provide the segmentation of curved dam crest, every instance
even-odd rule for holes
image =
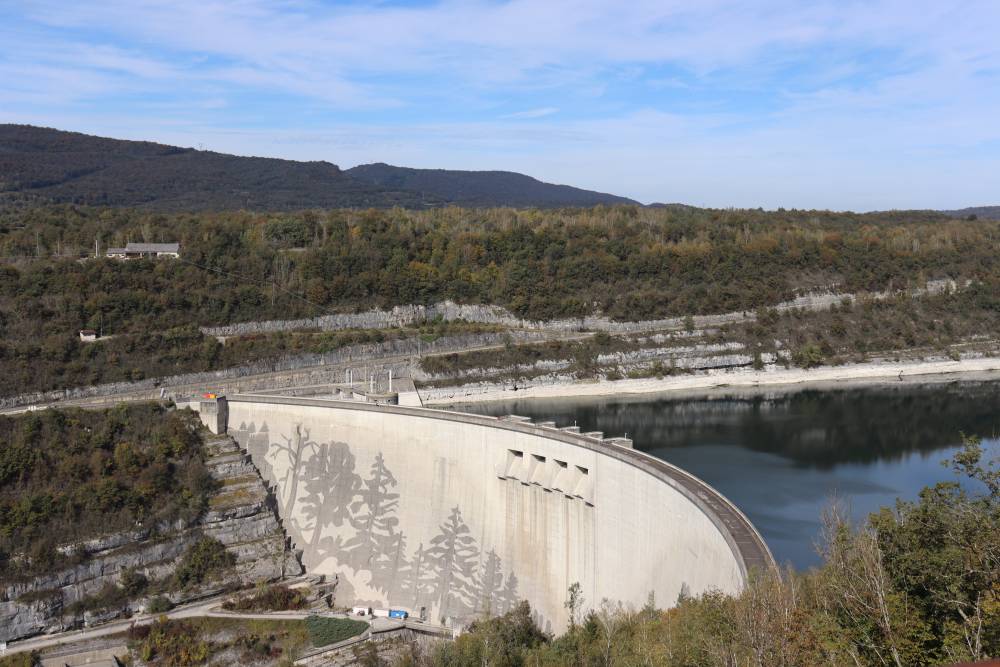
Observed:
[[[652,591],[661,605],[674,602],[682,591],[697,594],[712,588],[734,594],[744,585],[749,569],[774,565],[765,543],[743,514],[709,486],[681,470],[621,444],[628,442],[522,420],[339,400],[240,395],[196,405],[212,430],[227,430],[248,453],[266,480],[273,484],[283,522],[308,572],[337,578],[337,604],[404,608],[417,615],[423,608],[430,620],[460,626],[484,614],[502,614],[522,599],[528,599],[545,629],[556,632],[568,626],[567,588],[579,582],[587,611],[607,599],[641,606]]]

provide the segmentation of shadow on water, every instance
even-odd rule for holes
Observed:
[[[1000,429],[1000,382],[954,382],[936,384],[868,387],[839,390],[801,390],[783,394],[767,392],[676,398],[630,398],[518,400],[500,403],[461,405],[460,410],[496,415],[513,413],[613,435],[629,434],[637,448],[689,470],[717,488],[742,508],[762,533],[779,561],[805,568],[818,562],[814,547],[821,512],[835,497],[845,503],[858,521],[883,505],[893,505],[897,497],[913,499],[923,486],[955,478],[940,463],[956,450],[962,433],[981,435],[993,447]]]

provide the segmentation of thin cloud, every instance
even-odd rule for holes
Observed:
[[[0,7],[0,115],[84,131],[213,146],[216,150],[351,163],[385,160],[427,166],[516,169],[549,180],[613,191],[642,200],[677,200],[726,205],[867,207],[950,206],[997,196],[987,177],[1000,167],[1000,127],[991,116],[1000,103],[1000,89],[988,76],[1000,70],[994,30],[1000,21],[1000,5],[991,0],[944,3],[933,0],[814,1],[644,0],[622,3],[611,0],[445,0],[416,5],[305,2],[281,0],[115,0],[87,4],[68,0],[29,0]]]
[[[559,109],[554,107],[542,107],[513,113],[502,116],[500,118],[511,119],[534,119],[549,116],[558,113]]]

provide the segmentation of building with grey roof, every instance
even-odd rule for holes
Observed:
[[[106,252],[107,257],[118,259],[136,259],[151,258],[155,259],[164,258],[179,258],[180,254],[180,248],[179,243],[133,243],[129,242],[124,248],[109,248]]]

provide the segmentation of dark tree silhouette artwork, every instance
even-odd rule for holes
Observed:
[[[502,615],[514,609],[520,601],[520,597],[518,593],[518,578],[512,571],[506,578],[504,585],[495,602],[495,614]]]
[[[298,487],[305,450],[309,448],[316,448],[318,444],[309,440],[309,432],[308,428],[303,435],[302,424],[296,424],[294,438],[281,436],[287,442],[283,445],[272,443],[267,457],[275,461],[281,456],[285,457],[287,465],[286,473],[282,481],[282,486],[287,492],[283,507],[282,518],[292,517],[295,504],[298,498]]]
[[[429,563],[428,551],[421,542],[417,548],[411,561],[404,584],[406,597],[412,600],[412,607],[414,611],[430,604],[434,588],[434,573]]]
[[[356,473],[356,457],[345,442],[317,443],[310,440],[310,431],[296,425],[294,437],[283,436],[284,444],[271,443],[266,422],[257,430],[253,423],[240,425],[237,434],[263,475],[284,490],[282,496],[283,518],[287,519],[297,507],[305,525],[295,527],[310,538],[304,549],[314,564],[332,556],[355,572],[370,571],[369,587],[383,594],[389,604],[412,607],[413,612],[436,606],[440,618],[467,619],[474,615],[499,615],[514,609],[520,600],[517,575],[504,573],[502,560],[493,549],[483,555],[458,506],[454,507],[426,547],[422,541],[409,558],[406,535],[399,529],[400,494],[394,490],[398,482],[379,451],[365,479]],[[288,466],[281,480],[275,479],[273,462]],[[346,540],[342,530],[345,526],[350,526],[355,533]],[[348,597],[356,597],[345,587],[342,593]]]
[[[501,558],[491,549],[478,569],[475,582],[476,596],[474,612],[478,616],[492,616],[500,613],[497,607],[504,580]]]
[[[385,559],[385,577],[378,581],[374,576],[372,585],[387,595],[390,603],[400,602],[408,598],[407,584],[411,565],[406,556],[406,536],[401,532],[396,532],[393,536],[390,550]]]
[[[303,485],[306,493],[300,504],[302,514],[310,523],[312,531],[307,549],[320,560],[332,551],[339,552],[341,537],[329,538],[324,541],[324,553],[320,554],[323,531],[329,526],[340,527],[352,522],[351,507],[361,486],[362,480],[355,472],[355,458],[348,445],[342,442],[320,444],[318,451],[304,463],[302,473]]]
[[[248,426],[241,425],[241,431],[245,431],[245,448],[264,478],[274,482],[273,469],[266,456],[270,447],[269,430],[265,421],[258,430],[252,421]],[[240,441],[239,433],[236,440]]]
[[[430,547],[427,551],[427,558],[433,577],[432,599],[437,603],[440,617],[446,619],[450,617],[461,618],[469,616],[472,612],[475,604],[475,575],[479,551],[476,543],[462,517],[460,510],[456,505],[451,511],[447,520],[441,525],[439,534],[432,538]]]
[[[391,490],[398,482],[386,465],[383,455],[379,451],[372,465],[370,475],[363,483],[356,500],[351,504],[352,523],[357,533],[343,544],[343,561],[356,570],[368,570],[372,572],[372,586],[383,590],[390,575],[391,562],[389,555],[396,544],[395,535],[399,520],[395,515],[399,504],[399,494]]]

